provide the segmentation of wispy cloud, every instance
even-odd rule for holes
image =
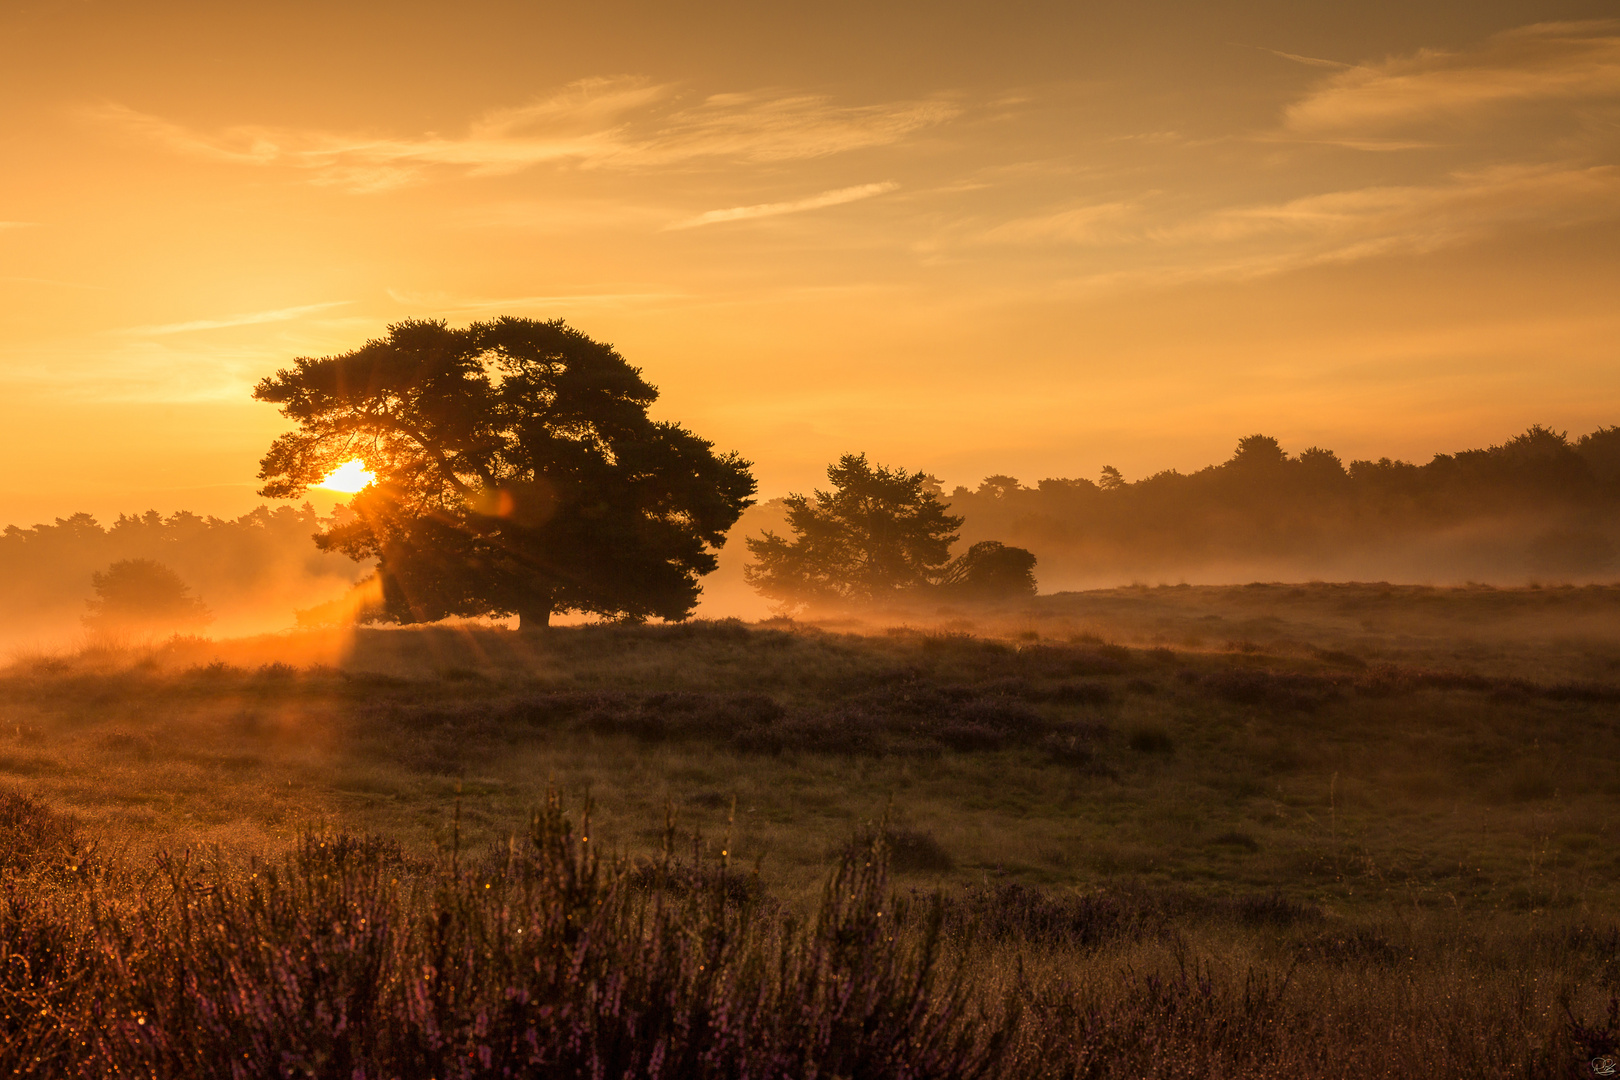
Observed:
[[[290,321],[317,312],[348,304],[352,301],[332,301],[307,305],[226,316],[221,318],[125,328],[121,333],[132,336],[145,337],[157,337],[251,325]]]
[[[1286,110],[1285,125],[1289,131],[1308,136],[1348,132],[1382,132],[1461,116],[1515,103],[1588,101],[1620,98],[1620,21],[1606,20],[1574,23],[1542,23],[1497,34],[1473,48],[1458,51],[1422,50],[1412,55],[1349,68],[1329,78]]]
[[[1312,195],[1279,203],[1226,209],[1190,221],[1149,230],[1149,238],[1165,244],[1222,244],[1268,239],[1286,241],[1292,250],[1289,260],[1347,260],[1395,251],[1428,251],[1484,237],[1514,225],[1553,228],[1620,217],[1620,168],[1613,166],[1574,167],[1500,166],[1452,174],[1445,182],[1428,185],[1377,186]]]
[[[1151,201],[1102,203],[1010,221],[978,233],[977,242],[1069,247],[1107,257],[1114,268],[1085,279],[1088,283],[1168,283],[1209,278],[1249,278],[1327,263],[1342,263],[1395,254],[1421,254],[1476,241],[1516,228],[1551,229],[1620,218],[1620,166],[1516,165],[1457,171],[1429,184],[1371,186],[1313,194],[1281,201],[1215,208],[1178,217]]]
[[[850,203],[897,190],[899,183],[886,181],[836,189],[798,200],[749,205],[713,210],[665,226],[670,230],[681,230],[721,223],[777,216],[815,210]]]
[[[1122,231],[1123,227],[1134,224],[1129,220],[1141,205],[1135,201],[1112,201],[1065,209],[1053,213],[1015,219],[990,228],[982,234],[982,240],[993,243],[1034,244],[1092,244],[1124,238],[1130,234]]]
[[[1240,43],[1232,43],[1241,47],[1253,49],[1268,53],[1291,62],[1307,66],[1340,69],[1352,68],[1354,65],[1348,63],[1293,53],[1262,46],[1251,45]]]
[[[113,103],[94,111],[95,117],[142,139],[195,158],[242,165],[287,167],[307,172],[314,182],[376,192],[420,179],[435,168],[474,176],[510,173],[545,164],[568,164],[589,168],[640,169],[714,159],[767,163],[810,159],[896,142],[915,131],[947,121],[960,114],[960,107],[946,100],[901,101],[872,105],[840,105],[824,95],[755,93],[713,95],[688,106],[675,86],[622,77],[579,81],[559,92],[521,106],[493,110],[471,121],[465,134],[367,135],[243,126],[205,133]]]
[[[1611,121],[1620,121],[1620,21],[1533,25],[1493,36],[1473,47],[1446,52],[1431,50],[1355,67],[1282,53],[1289,60],[1337,68],[1285,109],[1279,128],[1253,137],[1260,143],[1292,146],[1301,153],[1277,155],[1295,174],[1273,179],[1293,185],[1294,194],[1253,202],[1179,178],[1157,190],[1119,190],[985,227],[964,223],[957,235],[970,242],[1068,249],[1078,265],[1102,257],[1112,265],[1084,281],[1159,283],[1213,277],[1251,277],[1325,263],[1431,252],[1522,230],[1545,231],[1620,219],[1620,171]],[[1428,149],[1385,171],[1400,181],[1346,185],[1341,171],[1312,172],[1306,146],[1323,143],[1369,150]]]
[[[0,221],[0,230],[20,229],[38,227],[40,223],[24,221]]]

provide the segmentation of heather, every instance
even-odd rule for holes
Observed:
[[[440,1076],[891,1077],[1361,1076],[1572,1075],[1620,1034],[1595,991],[1612,988],[1620,927],[1578,921],[1464,943],[1445,923],[1391,940],[1272,894],[1222,902],[1158,889],[1078,896],[1008,884],[926,894],[892,889],[886,874],[891,849],[880,830],[859,838],[839,857],[813,913],[793,912],[696,837],[681,856],[669,821],[660,858],[638,862],[600,854],[590,839],[589,807],[575,825],[554,797],[507,843],[471,856],[456,849],[423,863],[383,838],[306,834],[277,858],[232,864],[192,851],[128,865],[87,854],[73,823],[9,792],[0,801],[7,838],[32,844],[8,866],[0,915],[0,1065],[10,1076]],[[1258,934],[1276,951],[1240,960],[1216,940]]]
[[[1570,1076],[1617,1037],[1609,1002],[1620,989],[1620,925],[1612,832],[1620,666],[1613,588],[1495,590],[1325,585],[1113,590],[992,606],[869,613],[865,622],[558,627],[538,634],[477,625],[224,641],[178,638],[146,647],[18,657],[0,680],[0,900],[6,1069],[37,1075],[544,1076]]]

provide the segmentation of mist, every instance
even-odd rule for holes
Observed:
[[[1251,581],[1393,581],[1406,583],[1523,585],[1535,582],[1584,583],[1611,577],[1620,551],[1620,429],[1604,428],[1573,441],[1564,434],[1537,427],[1497,445],[1438,455],[1424,466],[1386,458],[1343,463],[1332,451],[1313,447],[1290,453],[1273,438],[1257,434],[1240,440],[1231,459],[1190,474],[1167,471],[1131,482],[1106,467],[1100,481],[1053,478],[1028,487],[1009,476],[990,476],[974,490],[958,486],[948,499],[952,512],[965,517],[961,543],[993,538],[1031,549],[1041,559],[1037,571],[1043,593],[1129,584],[1230,584]]]
[[[0,536],[0,648],[52,650],[80,644],[88,635],[84,619],[94,596],[93,575],[125,560],[149,560],[172,570],[207,610],[208,620],[199,632],[215,637],[233,637],[289,629],[297,624],[297,613],[344,597],[369,570],[344,556],[321,552],[312,541],[314,533],[332,523],[307,504],[301,508],[264,506],[231,520],[180,511],[165,517],[155,511],[121,516],[106,526],[84,512],[27,528],[8,526]]]
[[[1259,434],[1239,439],[1232,458],[1188,474],[1169,470],[1131,481],[1107,466],[1099,479],[1047,478],[1029,486],[1008,475],[991,475],[976,486],[935,491],[950,512],[964,518],[953,555],[987,539],[1027,549],[1039,559],[1035,571],[1042,594],[1137,585],[1228,585],[1252,582],[1392,582],[1421,585],[1587,584],[1612,580],[1620,563],[1620,428],[1604,427],[1578,438],[1537,426],[1498,445],[1437,455],[1424,465],[1388,458],[1343,462],[1332,451],[1309,446],[1290,453],[1277,439]],[[744,538],[785,528],[785,504],[775,498],[750,509],[731,531],[716,572],[706,578],[699,616],[759,619],[782,610],[749,589],[741,573],[748,560]],[[831,618],[860,616],[859,606],[843,604],[804,612]]]
[[[939,494],[951,512],[965,518],[954,551],[988,539],[1026,548],[1037,556],[1036,574],[1042,594],[1143,584],[1227,585],[1256,581],[1377,581],[1437,585],[1581,584],[1611,580],[1620,561],[1620,428],[1602,428],[1577,439],[1539,426],[1497,445],[1437,456],[1425,465],[1387,459],[1343,462],[1328,449],[1289,450],[1267,435],[1242,438],[1230,460],[1187,474],[1168,471],[1132,481],[1107,468],[1099,481],[1052,477],[1028,486],[1005,474]],[[173,569],[212,616],[200,633],[217,638],[259,634],[345,618],[356,585],[372,568],[317,548],[312,537],[349,512],[340,505],[326,518],[308,506],[258,509],[231,520],[191,513],[122,515],[106,526],[84,512],[0,534],[0,647],[56,649],[83,643],[93,575],[121,560],[148,559]],[[746,510],[719,553],[719,568],[703,580],[697,618],[762,620],[781,611],[745,583],[746,537],[785,528],[783,501],[774,498]],[[836,618],[850,611],[807,612]]]

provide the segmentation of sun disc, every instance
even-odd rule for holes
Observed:
[[[356,493],[375,481],[375,474],[365,468],[365,463],[360,459],[353,459],[332,470],[316,487],[325,490],[347,494]]]

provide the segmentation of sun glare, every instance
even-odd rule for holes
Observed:
[[[336,468],[315,486],[321,489],[340,493],[351,494],[358,492],[375,480],[375,475],[366,469],[364,462],[359,459],[354,459]]]

